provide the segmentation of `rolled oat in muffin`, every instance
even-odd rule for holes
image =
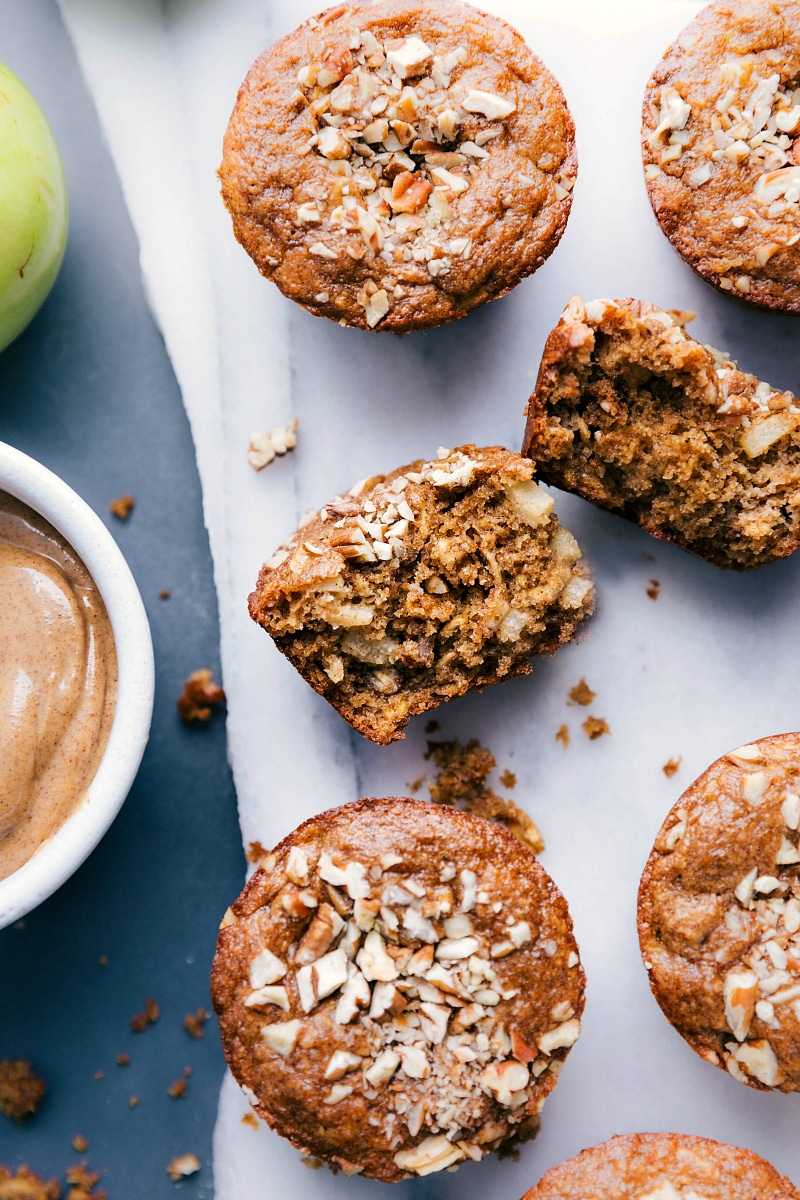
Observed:
[[[261,54],[242,84],[224,141],[220,180],[236,236],[265,276],[312,313],[364,329],[405,331],[455,320],[486,301],[504,294],[546,261],[566,227],[577,170],[573,123],[558,83],[510,25],[456,0],[382,0],[376,3],[342,4],[308,21]]]
[[[669,48],[647,85],[643,109],[642,150],[648,192],[657,220],[677,251],[706,281],[738,298],[766,308],[800,311],[800,4],[797,0],[747,0],[709,4]]]
[[[623,1196],[628,1200],[785,1200],[800,1200],[800,1193],[766,1161],[748,1150],[703,1138],[679,1134],[658,1133],[620,1136],[586,1150],[547,1172],[536,1187],[527,1192],[523,1200],[616,1200]]]
[[[592,609],[595,595],[576,541],[553,514],[553,499],[533,481],[530,462],[502,448],[465,445],[429,462],[418,461],[389,474],[364,480],[307,518],[307,522],[265,563],[249,601],[251,617],[264,627],[295,668],[360,734],[382,745],[401,737],[409,718],[473,689],[531,671],[530,656],[554,651],[571,638]]]
[[[741,370],[727,355],[695,341],[681,326],[677,317],[645,302],[630,299],[585,301],[573,296],[546,343],[535,391],[530,399],[523,452],[534,460],[538,477],[635,522],[652,535],[675,543],[719,566],[743,571],[794,553],[800,543],[800,404],[790,392],[781,392]]]
[[[580,1032],[584,979],[565,901],[532,853],[504,828],[458,811],[404,798],[359,801],[311,818],[267,856],[223,921],[212,973],[212,994],[228,1064],[259,1116],[294,1145],[345,1170],[388,1182],[433,1173],[485,1155],[533,1124]]]
[[[786,1092],[800,1091],[800,800],[800,734],[790,733],[761,739],[721,757],[682,795],[662,826],[642,877],[638,906],[639,942],[654,995],[668,1019],[702,1058],[753,1088]]]

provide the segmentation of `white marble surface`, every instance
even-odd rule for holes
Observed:
[[[303,0],[60,0],[116,162],[141,243],[144,276],[184,394],[197,446],[220,602],[230,744],[245,842],[273,843],[308,814],[359,795],[400,793],[424,770],[425,718],[412,722],[406,742],[379,749],[359,738],[300,680],[246,615],[245,601],[259,566],[304,512],[363,475],[462,441],[521,443],[524,407],[545,337],[569,295],[634,296],[700,312],[691,332],[733,353],[776,386],[799,388],[800,349],[794,320],[745,310],[701,284],[670,250],[652,218],[641,177],[637,127],[645,80],[668,43],[700,6],[695,0],[494,0],[485,6],[513,22],[561,80],[576,121],[581,169],[570,223],[560,248],[544,267],[509,296],[453,326],[401,339],[346,330],[309,317],[262,280],[232,237],[214,178],[222,135],[238,84],[258,51],[317,8]],[[616,1132],[667,1129],[702,1134],[752,1147],[800,1183],[799,1098],[750,1091],[697,1059],[667,1025],[650,995],[637,950],[634,917],[638,876],[665,812],[699,771],[730,746],[800,725],[797,692],[800,650],[791,625],[800,581],[800,558],[739,577],[720,572],[569,496],[557,495],[557,510],[593,563],[599,594],[598,611],[585,641],[536,666],[533,675],[440,709],[442,736],[479,737],[519,779],[513,797],[538,819],[549,846],[542,860],[569,899],[588,977],[585,1030],[544,1113],[542,1132],[516,1162],[490,1162],[395,1187],[397,1195],[517,1198],[547,1167]],[[289,1144],[240,1123],[247,1106],[230,1079],[223,1089],[215,1143],[215,1175],[218,1200],[259,1200],[289,1192],[311,1198],[383,1195],[378,1184],[306,1170]],[[298,416],[300,447],[257,476],[245,464],[248,434]],[[567,691],[583,674],[598,694],[590,712],[608,719],[612,735],[590,742],[579,727],[587,711],[566,705]],[[683,756],[678,776],[668,781],[660,769],[670,756]],[[573,739],[567,751],[553,737],[564,721]],[[650,577],[662,583],[656,603],[645,595]]]

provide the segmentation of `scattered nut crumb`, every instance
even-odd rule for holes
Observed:
[[[257,1118],[253,1112],[248,1112],[241,1118],[241,1123],[246,1125],[251,1128],[258,1130],[259,1128],[259,1123]]]
[[[177,708],[180,716],[185,722],[207,721],[212,715],[212,706],[225,701],[225,691],[212,681],[212,671],[206,668],[193,672],[186,681],[182,693],[177,702]]]
[[[109,504],[109,509],[112,514],[121,520],[127,520],[130,516],[135,504],[134,496],[127,494],[112,500]]]
[[[188,1079],[192,1074],[192,1070],[191,1066],[186,1065],[183,1070],[183,1076]]]
[[[166,1170],[172,1180],[176,1182],[199,1171],[201,1167],[200,1161],[195,1154],[190,1153],[175,1157],[167,1166]]]
[[[506,768],[502,773],[499,778],[502,785],[507,788],[512,789],[516,786],[517,778],[515,774]]]
[[[696,311],[681,309],[669,309],[666,310],[673,320],[674,324],[679,326],[684,327],[696,318],[697,314]]]
[[[248,453],[248,462],[257,471],[261,470],[272,462],[276,456],[281,456],[296,447],[298,420],[294,418],[284,426],[278,426],[267,432],[259,432],[251,435]]]
[[[682,755],[677,758],[670,758],[662,769],[664,773],[668,778],[672,778],[678,771],[682,760]]]
[[[301,1158],[301,1164],[311,1170],[316,1171],[322,1169],[325,1165],[324,1161],[309,1155],[303,1155]]]
[[[56,1179],[45,1181],[41,1179],[25,1165],[20,1165],[15,1174],[9,1167],[0,1165],[0,1200],[60,1200],[62,1194],[61,1189]]]
[[[570,745],[570,734],[568,725],[562,723],[555,735],[556,740],[560,741],[565,749]]]
[[[129,1107],[134,1108],[138,1106],[140,1102],[140,1098],[136,1095],[132,1095],[129,1099]]]
[[[258,863],[267,855],[268,851],[260,841],[250,841],[246,856],[246,860],[251,863]]]
[[[105,1075],[105,1071],[99,1070],[93,1074],[93,1081],[97,1082],[103,1079]]]
[[[610,734],[610,729],[605,719],[593,716],[589,716],[582,726],[590,740],[594,740],[605,734]]]
[[[85,1153],[89,1148],[89,1142],[84,1136],[77,1134],[72,1140],[72,1146],[76,1153]]]
[[[425,732],[428,734],[436,732],[441,728],[439,722],[434,719],[430,719],[426,724],[425,728]]]
[[[187,1094],[187,1082],[185,1078],[180,1078],[171,1084],[166,1091],[171,1098],[184,1098]]]
[[[429,787],[431,798],[434,803],[450,805],[501,824],[537,854],[544,850],[544,842],[538,828],[531,818],[512,801],[496,795],[486,784],[486,779],[496,765],[495,757],[474,738],[465,747],[456,741],[436,743],[429,742],[426,758],[432,758],[439,769]]]
[[[204,1026],[210,1015],[203,1007],[199,1007],[194,1014],[190,1013],[185,1016],[183,1022],[184,1027],[191,1037],[200,1040],[204,1035]]]
[[[46,1081],[34,1072],[29,1062],[21,1060],[0,1060],[0,1112],[6,1116],[20,1122],[36,1112],[46,1091]]]
[[[655,579],[650,579],[650,586],[646,589],[646,593],[651,600],[657,600],[659,596],[661,585],[659,580]]]
[[[121,1053],[116,1056],[116,1061],[118,1065],[123,1066],[128,1066],[131,1060],[129,1055],[125,1053]]]
[[[151,1024],[156,1022],[160,1016],[160,1007],[152,997],[148,997],[144,1003],[144,1011],[131,1017],[130,1026],[131,1030],[135,1032],[142,1032]]]
[[[171,590],[166,588],[159,590],[158,595],[160,599],[165,600],[169,599],[171,596]]]
[[[427,778],[427,774],[423,773],[411,781],[406,785],[411,795],[415,795]]]
[[[100,956],[98,961],[100,965],[104,967],[108,965],[109,961],[109,957],[106,953]]]
[[[571,689],[568,694],[568,703],[581,706],[589,706],[596,697],[596,693],[587,685],[585,678],[582,677],[578,684]]]
[[[72,1186],[67,1194],[66,1200],[106,1200],[107,1195],[106,1191],[94,1191],[100,1179],[100,1172],[88,1172],[85,1164],[81,1163],[69,1168],[65,1175],[67,1182]]]

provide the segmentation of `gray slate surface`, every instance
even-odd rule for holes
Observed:
[[[54,0],[0,0],[0,58],[27,83],[45,110],[62,150],[70,192],[71,228],[65,263],[53,293],[33,324],[0,358],[0,438],[44,462],[74,487],[105,520],[126,556],[140,587],[152,626],[158,679],[151,739],[136,783],[118,819],[87,863],[61,890],[17,927],[0,932],[0,1058],[28,1057],[48,1081],[48,1095],[38,1115],[20,1127],[0,1116],[0,1164],[26,1163],[48,1178],[82,1158],[103,1174],[109,1200],[212,1195],[210,1148],[223,1062],[213,1018],[202,1041],[192,1040],[181,1027],[184,1014],[208,1003],[208,974],[219,918],[240,889],[244,871],[222,716],[203,728],[184,727],[174,709],[183,681],[192,670],[211,665],[219,678],[217,609],[193,448],[177,384],[142,293],[136,243],[114,171]],[[204,1162],[201,1174],[180,1184],[170,1183],[164,1165],[177,1154],[192,1151]],[[161,1020],[142,1034],[131,1033],[128,1021],[150,995],[161,1005]],[[108,500],[128,491],[137,498],[133,516],[124,524],[108,514]],[[187,1099],[172,1100],[165,1089],[191,1065]],[[76,1155],[70,1144],[78,1132],[91,1142],[87,1155]],[[120,1068],[114,1058],[129,1053],[132,1065]]]

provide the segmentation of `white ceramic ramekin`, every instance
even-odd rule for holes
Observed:
[[[148,739],[154,696],[154,665],[150,629],[137,585],[119,548],[99,517],[66,483],[36,461],[0,441],[0,490],[18,498],[50,522],[75,550],[93,578],[103,598],[113,630],[118,662],[118,689],[115,714],[106,750],[82,804],[33,858],[0,883],[0,929],[23,916],[48,897],[70,877],[99,842],[119,810],[133,782]]]

